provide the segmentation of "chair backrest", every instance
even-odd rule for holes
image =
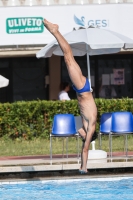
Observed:
[[[51,134],[59,137],[67,136],[71,136],[75,134],[76,134],[76,130],[75,123],[74,115],[70,114],[56,114],[54,117],[53,121],[52,130]]]
[[[82,128],[83,125],[82,122],[81,116],[75,116],[74,119],[75,117],[75,122],[77,132],[80,128]]]
[[[133,120],[132,113],[130,112],[125,111],[122,111],[118,112],[114,112],[112,115],[112,126],[111,131],[114,133],[120,134],[127,133],[132,133],[133,131]]]
[[[109,134],[111,131],[111,127],[112,113],[103,113],[100,120],[100,133],[107,134]]]

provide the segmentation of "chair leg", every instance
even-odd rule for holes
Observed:
[[[66,139],[66,154],[68,160],[68,136]]]
[[[113,135],[109,134],[109,156],[111,160],[112,158],[112,136]]]
[[[126,135],[123,135],[124,141],[124,154],[126,157]]]
[[[75,137],[77,141],[77,155],[78,165],[79,163],[79,134],[75,136]]]
[[[112,134],[111,136],[111,160],[112,158]]]
[[[110,157],[110,133],[109,135],[109,159]]]
[[[52,136],[50,134],[50,164],[52,164]]]
[[[128,155],[128,135],[126,135],[126,158]]]
[[[124,141],[125,145],[124,146],[125,150],[124,148],[126,157],[128,156],[128,142],[127,137],[128,137],[126,133],[125,138],[125,143]]]
[[[102,147],[102,142],[101,138],[102,136],[100,132],[99,134],[99,147],[100,151]]]
[[[62,158],[64,158],[64,136],[63,138],[63,147],[62,154]]]

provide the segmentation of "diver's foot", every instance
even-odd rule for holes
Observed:
[[[85,171],[82,167],[82,164],[79,169],[79,171],[81,174],[85,174],[89,172],[88,171],[86,168]]]
[[[43,21],[44,26],[52,33],[50,34],[54,34],[58,31],[58,27],[59,28],[57,24],[53,24],[49,22],[45,19]]]
[[[80,174],[87,174],[89,172],[86,170],[79,169]]]

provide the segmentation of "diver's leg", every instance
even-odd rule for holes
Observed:
[[[65,61],[68,71],[70,78],[73,83],[77,89],[81,89],[85,85],[86,79],[82,74],[81,70],[79,66],[76,62],[73,56],[72,51],[70,46],[63,36],[61,34],[58,29],[59,28],[58,25],[54,24],[51,23],[44,19],[43,24],[44,22],[44,25],[54,37],[55,37],[59,44],[63,52]]]
[[[79,171],[81,171],[83,164],[83,158],[82,157],[83,149],[85,141],[83,140],[82,139],[82,143],[81,154],[81,165]]]
[[[92,137],[94,133],[95,129],[95,123],[91,124],[89,124],[89,127],[87,133],[86,138],[83,149],[82,154],[82,160],[83,164],[82,165],[82,169],[80,170],[84,170],[82,171],[87,172],[87,167],[88,153]]]
[[[85,128],[80,128],[78,131],[78,132],[82,139],[82,143],[81,154],[81,162],[80,171],[82,169],[83,161],[82,157],[83,149],[86,137],[86,133],[84,129]]]

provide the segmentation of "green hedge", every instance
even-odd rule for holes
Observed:
[[[9,137],[13,139],[20,138],[31,139],[34,137],[41,137],[45,138],[49,137],[49,134],[51,130],[52,120],[53,120],[53,116],[58,113],[71,113],[75,115],[75,116],[79,115],[79,111],[78,107],[77,100],[65,101],[66,102],[58,101],[42,101],[38,100],[40,101],[21,102],[9,103],[0,104],[0,137]],[[122,99],[113,99],[109,100],[101,99],[95,99],[98,110],[97,125],[97,132],[99,129],[99,122],[101,114],[105,112],[122,111],[131,111],[133,114],[133,100],[128,98],[124,98]]]

